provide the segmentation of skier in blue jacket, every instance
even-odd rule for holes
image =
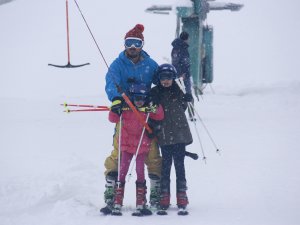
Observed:
[[[109,99],[112,103],[111,107],[111,111],[120,115],[125,104],[120,92],[123,92],[129,96],[129,87],[134,83],[145,84],[150,90],[152,83],[158,83],[158,79],[154,76],[159,65],[143,50],[144,38],[143,34],[144,26],[138,23],[134,28],[127,32],[124,39],[125,50],[120,53],[110,66],[106,76],[106,83],[105,90]],[[104,195],[106,206],[101,209],[100,211],[105,214],[110,214],[112,208],[116,184],[118,167],[118,142],[117,138],[119,130],[119,123],[116,126],[113,142],[114,149],[105,161],[105,165],[106,187]],[[151,148],[145,161],[148,171],[148,175],[150,179],[150,201],[151,206],[155,206],[159,203],[161,167],[161,158],[157,143],[154,139],[151,144]],[[146,206],[143,213],[147,214],[148,213]]]
[[[125,41],[125,51],[121,52],[119,55],[110,66],[108,71],[106,75],[106,84],[105,89],[109,100],[113,102],[118,98],[122,99],[121,95],[118,91],[116,85],[119,85],[122,89],[127,95],[129,85],[133,82],[138,83],[143,83],[147,85],[150,90],[151,85],[154,81],[154,75],[158,65],[144,50],[142,50],[143,45],[143,41],[135,39],[130,39],[126,38]],[[137,44],[141,48],[131,47],[131,46],[135,46],[135,42],[141,42]],[[126,42],[130,46],[126,47]]]

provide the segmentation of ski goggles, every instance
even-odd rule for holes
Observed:
[[[124,44],[126,48],[133,48],[131,47],[138,48],[142,48],[144,43],[141,39],[137,38],[129,38],[125,39],[125,40]]]
[[[170,72],[163,72],[159,74],[159,80],[163,81],[164,80],[171,80],[175,79],[174,74]]]

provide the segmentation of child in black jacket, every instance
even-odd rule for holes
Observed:
[[[191,144],[193,140],[185,114],[185,111],[187,107],[187,102],[191,102],[193,98],[191,94],[184,94],[175,81],[176,75],[176,70],[171,64],[163,64],[158,69],[159,84],[151,90],[151,96],[164,107],[165,118],[156,125],[156,135],[158,139],[158,142],[161,148],[162,156],[162,167],[160,208],[164,210],[168,209],[170,202],[170,173],[173,159],[176,172],[176,180],[177,202],[178,208],[185,209],[188,203],[188,199],[186,193],[187,188],[186,181],[184,160],[185,156],[185,146]]]

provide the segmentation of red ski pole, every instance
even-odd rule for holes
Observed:
[[[60,104],[65,107],[69,106],[76,107],[81,107],[96,108],[105,109],[109,109],[109,107],[107,106],[90,105],[84,104],[73,104],[63,103],[65,104]]]
[[[83,112],[98,111],[110,111],[110,110],[108,107],[107,109],[105,108],[101,109],[84,109],[74,110],[66,109],[64,112],[68,113],[73,112]]]
[[[66,17],[67,33],[67,46],[68,62],[68,66],[70,63],[70,50],[69,35],[69,15],[68,10],[69,12],[68,7],[68,0],[66,0]]]

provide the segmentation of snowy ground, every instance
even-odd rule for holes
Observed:
[[[167,217],[153,216],[145,218],[136,218],[129,215],[134,206],[134,176],[128,184],[125,196],[124,218],[99,215],[99,208],[103,205],[104,171],[103,163],[111,148],[113,125],[108,122],[106,112],[64,114],[60,102],[108,105],[104,90],[105,66],[92,42],[74,5],[70,0],[70,13],[73,17],[72,60],[73,64],[91,62],[90,66],[72,70],[64,70],[48,67],[48,63],[65,64],[64,2],[60,0],[45,1],[31,0],[26,1],[18,0],[0,6],[0,106],[0,225],[65,225],[128,224],[163,225],[167,224],[240,225],[298,225],[300,221],[299,211],[300,205],[300,153],[298,143],[300,135],[300,87],[299,68],[296,62],[299,58],[300,46],[297,41],[300,35],[290,27],[300,21],[294,13],[300,3],[291,0],[285,16],[286,34],[276,33],[267,19],[261,19],[262,25],[269,25],[258,29],[265,35],[261,42],[254,42],[258,48],[267,47],[261,54],[248,45],[253,39],[248,30],[253,30],[257,22],[249,20],[254,13],[260,15],[260,1],[242,1],[247,5],[240,13],[232,14],[219,12],[209,21],[215,25],[215,73],[214,92],[207,86],[204,97],[195,105],[221,152],[221,156],[217,154],[201,123],[197,122],[207,158],[207,163],[186,159],[190,216],[178,217],[175,210],[175,198],[171,199],[173,207]],[[112,61],[122,48],[122,38],[127,31],[138,22],[145,24],[146,50],[161,64],[169,56],[170,48],[169,43],[173,38],[175,17],[160,17],[143,13],[146,7],[159,2],[143,3],[136,1],[122,2],[116,10],[121,16],[105,21],[110,14],[104,8],[113,8],[112,3],[104,3],[88,0],[80,3],[102,47],[108,62]],[[195,142],[188,149],[201,155],[199,142],[191,125]],[[125,15],[135,2],[136,14],[129,18]],[[268,12],[272,22],[279,9],[275,8]],[[278,45],[289,34],[290,38],[284,46]],[[291,53],[287,59],[282,56],[288,49]],[[164,38],[155,34],[166,31]],[[263,6],[271,5],[269,0]]]

